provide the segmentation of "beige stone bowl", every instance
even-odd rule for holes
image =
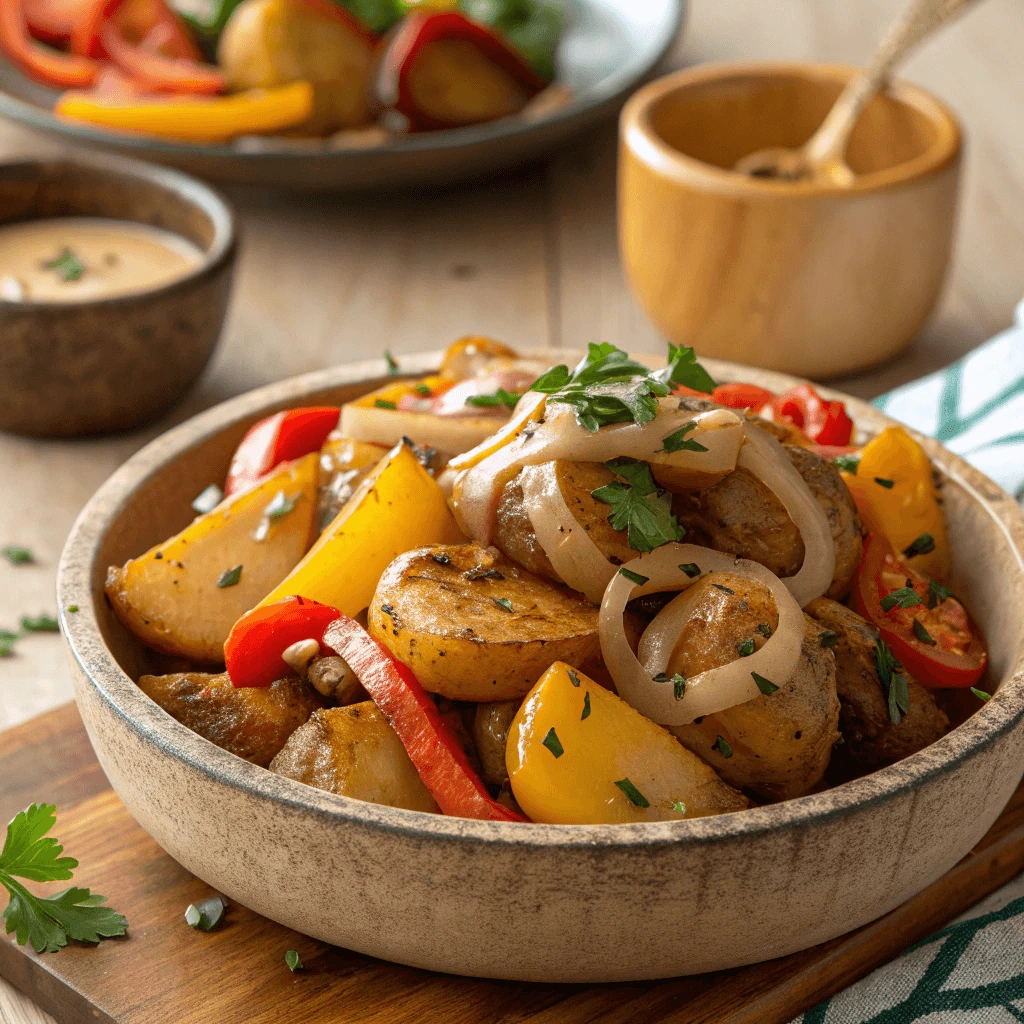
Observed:
[[[941,472],[955,556],[955,588],[966,595],[990,642],[992,701],[946,737],[895,766],[820,794],[720,817],[638,825],[576,827],[480,822],[377,806],[312,789],[237,758],[178,724],[131,682],[145,667],[146,653],[117,623],[102,595],[105,570],[173,533],[190,519],[189,500],[212,480],[222,478],[235,444],[255,418],[295,404],[347,401],[379,384],[386,368],[380,359],[310,374],[261,389],[213,408],[155,440],[111,476],[82,513],[63,553],[57,585],[80,711],[100,761],[118,795],[143,827],[180,863],[232,899],[310,936],[381,958],[444,972],[534,981],[592,982],[655,978],[711,971],[777,957],[829,939],[886,913],[945,873],[981,839],[1016,789],[1024,769],[1024,562],[1024,516],[1007,494],[936,443],[923,441]],[[747,379],[781,391],[793,382],[782,375],[708,362],[717,380]],[[873,433],[889,421],[864,403],[847,399],[859,426]],[[409,373],[437,367],[438,352],[403,360]]]

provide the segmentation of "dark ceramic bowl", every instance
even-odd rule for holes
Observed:
[[[24,220],[80,216],[130,220],[170,230],[194,242],[204,253],[203,261],[182,278],[142,292],[75,303],[37,302],[0,302],[0,429],[32,436],[63,437],[135,428],[160,416],[194,384],[208,363],[219,337],[227,305],[236,252],[234,215],[224,199],[209,187],[181,173],[122,159],[88,159],[19,162],[0,165],[0,224]]]

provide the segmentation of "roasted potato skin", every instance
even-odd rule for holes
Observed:
[[[506,748],[510,727],[522,703],[519,699],[476,705],[472,731],[472,736],[480,762],[482,778],[489,783],[502,786],[509,780],[506,762]]]
[[[397,735],[371,700],[357,704],[317,711],[291,737],[270,765],[271,771],[326,791],[378,804],[434,813],[439,812],[436,803],[418,775]]]
[[[213,675],[199,672],[185,672],[163,676],[143,675],[138,682],[139,688],[178,721],[222,748],[262,767],[268,767],[293,732],[307,721],[311,714],[324,706],[322,699],[311,687],[294,676],[284,678],[265,688],[235,688],[226,673]]]
[[[871,770],[894,763],[927,746],[945,734],[950,728],[949,720],[930,692],[907,675],[910,711],[895,726],[890,718],[887,700],[877,673],[876,660],[878,632],[872,624],[847,607],[826,598],[820,598],[809,604],[807,611],[823,629],[832,630],[838,637],[833,649],[837,668],[837,688],[840,705],[839,727],[845,742],[837,751],[856,768]]]
[[[413,671],[426,689],[454,700],[499,701],[522,697],[553,661],[562,660],[577,667],[599,651],[598,611],[582,598],[518,566],[495,549],[469,544],[425,547],[399,555],[383,573],[368,612],[368,630]],[[499,603],[510,601],[511,611]]]

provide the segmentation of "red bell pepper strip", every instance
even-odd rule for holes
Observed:
[[[445,815],[499,821],[524,821],[528,820],[494,800],[470,765],[457,739],[443,720],[435,704],[411,671],[350,617],[342,616],[328,626],[322,642],[344,659],[397,734],[422,780]]]
[[[280,463],[297,459],[320,449],[338,424],[341,410],[337,407],[305,407],[277,413],[258,422],[246,433],[232,459],[225,484],[225,497],[249,487]]]
[[[90,86],[95,79],[99,65],[94,61],[83,57],[60,52],[34,42],[30,37],[22,0],[0,0],[0,49],[30,77],[47,86],[80,88]]]
[[[198,62],[202,60],[201,52],[190,34],[164,0],[94,0],[74,25],[71,36],[71,52],[95,58],[110,56],[104,46],[101,37],[103,26],[113,24],[127,43],[145,48],[149,52],[169,58],[182,58]]]
[[[126,72],[128,76],[150,90],[164,92],[211,95],[225,91],[225,80],[222,74],[211,66],[203,64],[186,57],[169,57],[157,52],[152,52],[143,45],[136,45],[126,40],[113,22],[105,22],[100,30],[100,39],[104,51],[115,64]]]
[[[74,25],[87,15],[93,0],[23,0],[23,7],[29,32],[35,38],[50,45],[63,46],[69,42]]]
[[[801,430],[812,441],[821,445],[842,446],[849,444],[853,430],[853,423],[848,415],[842,402],[825,400],[809,384],[800,384],[774,399],[772,407],[776,419],[788,420]]]
[[[711,400],[720,405],[735,409],[750,409],[755,413],[774,400],[775,396],[773,392],[752,384],[740,383],[728,383],[716,387],[711,394]]]
[[[307,639],[320,640],[327,626],[341,615],[336,608],[307,599],[295,596],[249,611],[235,623],[224,646],[225,666],[234,687],[267,687],[290,671],[282,661],[283,652],[294,643]]]

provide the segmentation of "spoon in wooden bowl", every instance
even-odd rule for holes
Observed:
[[[821,125],[808,142],[798,149],[774,148],[759,150],[740,159],[733,170],[753,176],[789,181],[813,181],[849,187],[856,176],[844,159],[850,135],[865,105],[885,84],[891,72],[911,49],[942,25],[950,22],[979,0],[913,0],[909,9],[891,26],[875,52],[868,66],[849,81]]]

